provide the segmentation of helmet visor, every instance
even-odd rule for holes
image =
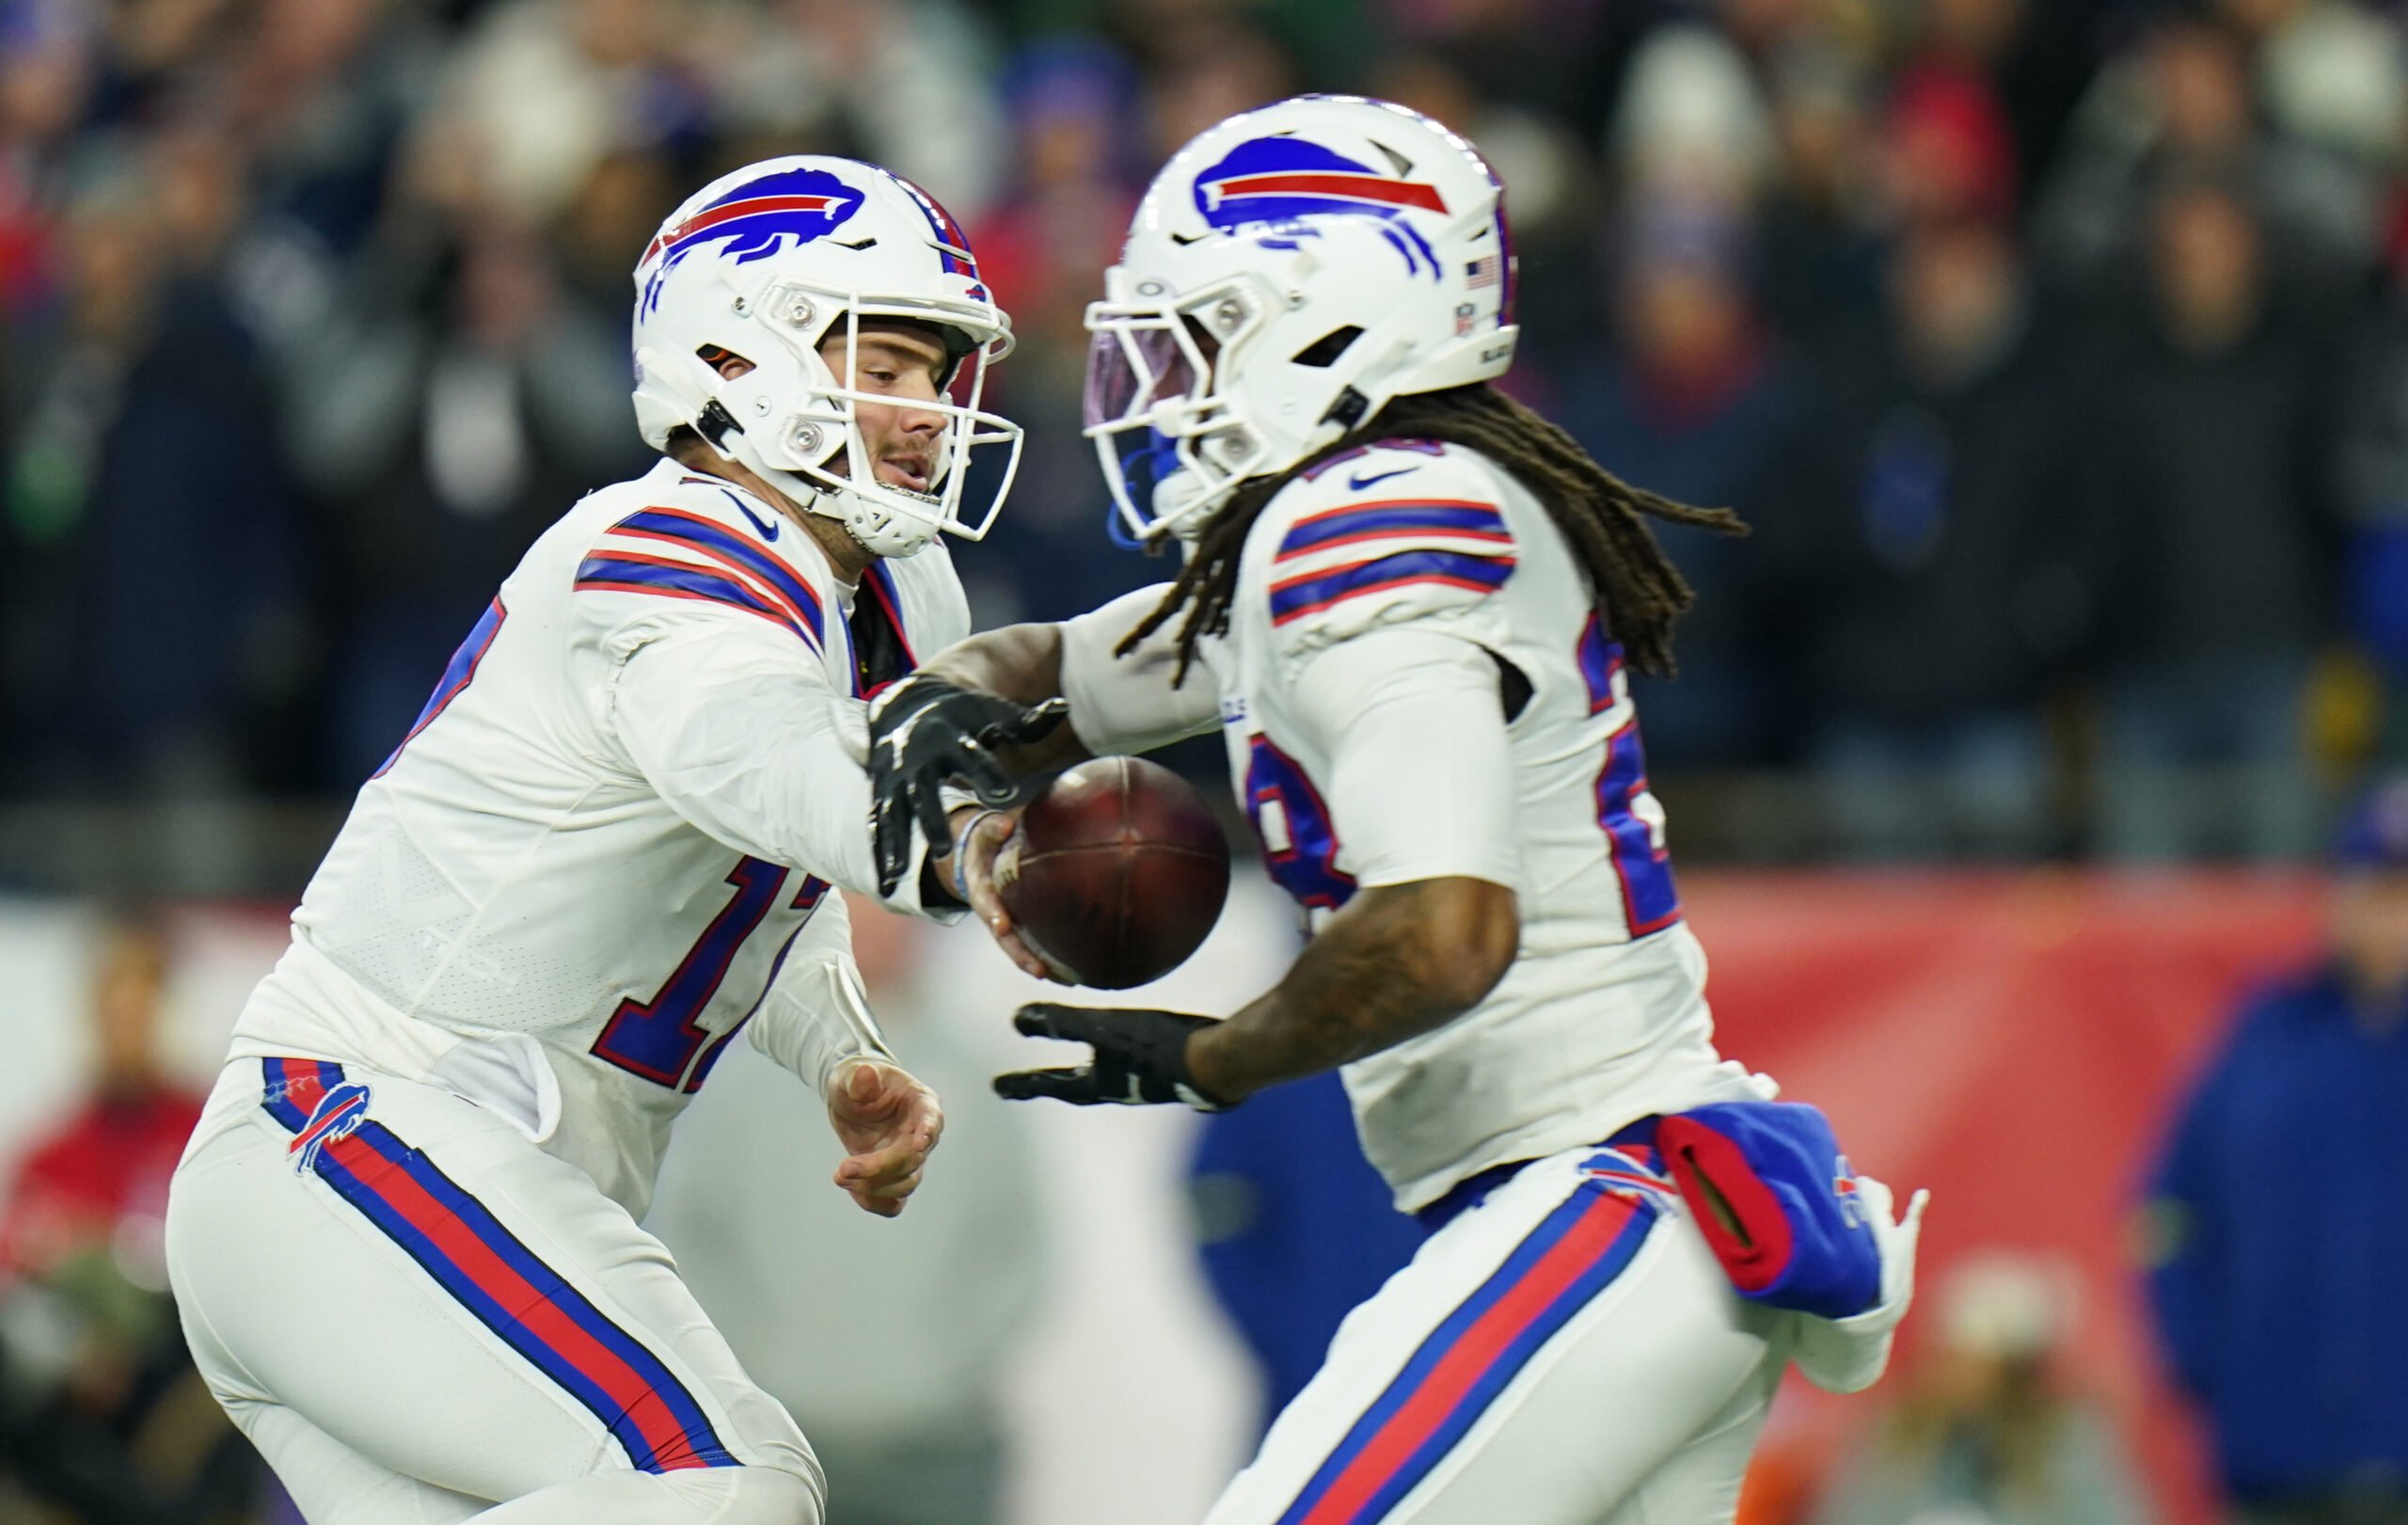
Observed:
[[[1253,278],[1241,275],[1158,302],[1098,302],[1085,315],[1091,338],[1083,409],[1083,432],[1096,443],[1100,463],[1123,521],[1140,539],[1202,523],[1202,516],[1262,463],[1265,441],[1223,394],[1225,368],[1236,362],[1266,324],[1273,307]]]
[[[1163,401],[1191,399],[1198,394],[1198,379],[1204,373],[1203,359],[1175,316],[1154,313],[1101,318],[1091,338],[1083,406],[1083,425],[1088,429],[1145,418]]]

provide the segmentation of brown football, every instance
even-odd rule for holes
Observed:
[[[1027,806],[1019,822],[1017,857],[998,864],[1000,896],[1024,943],[1076,984],[1121,990],[1151,981],[1180,964],[1200,945],[1220,914],[1229,882],[1229,854],[1222,831],[1200,793],[1167,768],[1139,759],[1113,757],[1086,762],[1061,774]]]

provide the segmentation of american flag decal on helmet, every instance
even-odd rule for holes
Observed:
[[[1471,261],[1466,267],[1468,290],[1481,290],[1499,284],[1502,278],[1502,259],[1492,253]]]

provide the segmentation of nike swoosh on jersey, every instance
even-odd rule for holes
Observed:
[[[774,542],[779,538],[780,527],[774,522],[765,522],[753,513],[738,495],[725,488],[721,489],[739,509],[765,540]]]
[[[1378,483],[1417,470],[1418,467],[1406,467],[1367,476],[1358,473],[1350,476],[1348,485],[1351,490],[1361,490]]]

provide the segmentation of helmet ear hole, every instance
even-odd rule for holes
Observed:
[[[1364,331],[1360,326],[1349,325],[1334,329],[1299,350],[1291,358],[1292,364],[1310,368],[1326,368],[1335,363]]]
[[[752,371],[755,367],[748,358],[717,345],[705,343],[698,346],[695,352],[698,357],[719,373],[722,379],[733,380]]]

